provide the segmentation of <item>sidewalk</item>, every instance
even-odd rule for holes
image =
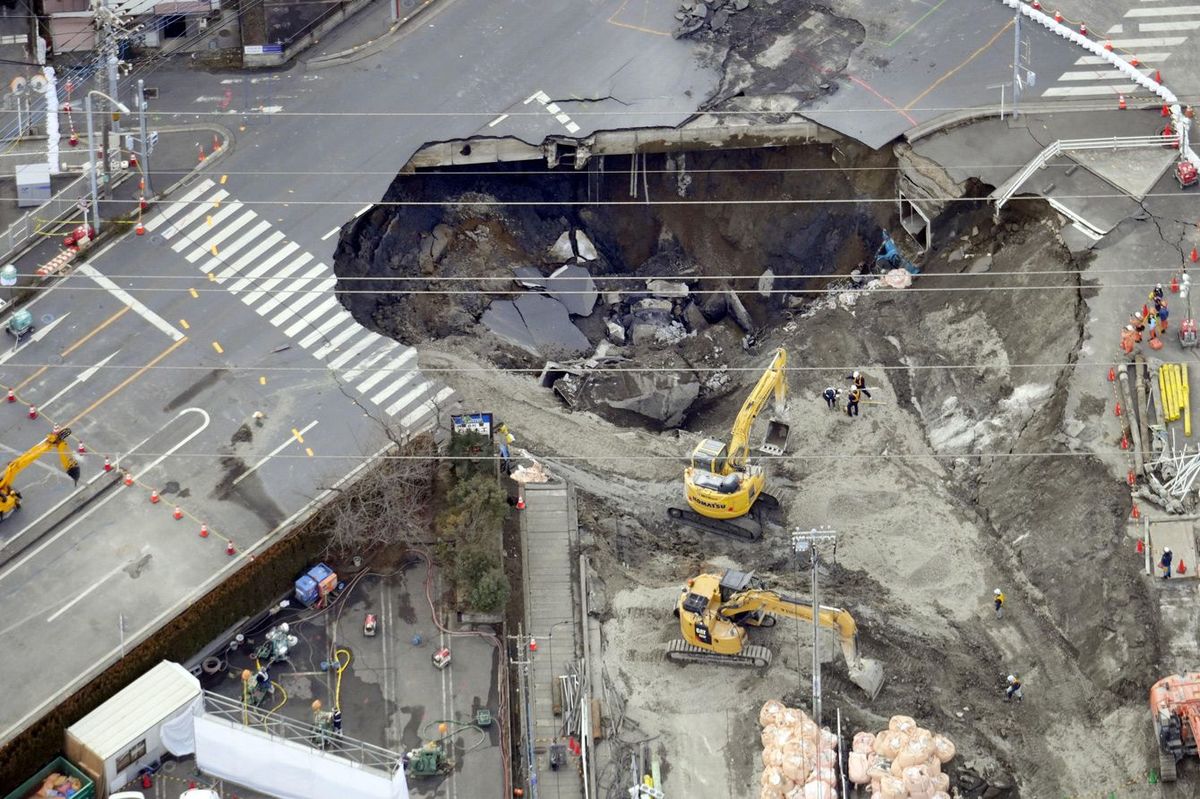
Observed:
[[[387,33],[392,25],[392,20],[389,4],[392,0],[372,0],[369,4],[339,26],[301,58],[305,61],[309,58],[328,56],[362,46]],[[393,0],[403,4],[406,0]]]

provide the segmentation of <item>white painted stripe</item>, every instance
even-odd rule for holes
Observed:
[[[1077,72],[1067,72],[1060,76],[1058,80],[1065,81],[1086,81],[1129,80],[1129,77],[1115,68],[1110,70],[1097,70]],[[1144,70],[1143,74],[1149,76],[1153,76],[1153,70]]]
[[[416,410],[405,416],[400,422],[400,426],[405,429],[412,429],[422,417],[435,413],[441,405],[454,395],[454,390],[448,387],[445,387],[435,395],[432,401],[424,403]]]
[[[233,481],[232,485],[235,486],[248,477],[270,459],[289,446],[294,443],[300,444],[299,438],[316,426],[319,422],[316,419],[298,431],[299,436],[294,434],[240,475]]]
[[[266,236],[265,246],[270,252],[269,256],[259,261],[257,265],[238,280],[229,285],[229,292],[235,294],[246,288],[268,272],[278,263],[287,257],[288,246],[279,246],[283,238],[282,230],[272,230],[271,235]],[[244,259],[259,258],[258,246],[244,255]]]
[[[273,325],[280,326],[290,317],[294,315],[314,301],[323,298],[327,301],[336,282],[336,278],[327,277],[320,280],[302,293],[294,293],[289,296],[295,299],[291,305],[286,307],[270,320]]]
[[[378,340],[382,340],[380,336],[372,331],[365,328],[361,328],[364,335],[350,347],[345,350],[334,359],[328,363],[329,368],[334,370],[339,369],[346,363],[358,355]],[[390,342],[395,346],[396,342]]]
[[[431,382],[422,382],[421,384],[387,407],[384,412],[391,417],[417,403],[418,411],[422,405],[426,404],[434,393],[435,388]]]
[[[300,340],[300,346],[306,349],[310,347],[319,340],[325,338],[335,329],[348,323],[353,326],[357,324],[351,314],[341,309],[324,322],[315,330]]]
[[[545,106],[546,111],[550,113],[555,115],[560,114],[561,110],[560,106],[555,103],[550,103]]]
[[[1109,65],[1109,61],[1103,57],[1097,56],[1082,56],[1074,62],[1074,66],[1082,66]],[[1143,62],[1162,62],[1169,58],[1170,52],[1147,52],[1138,54],[1139,60]]]
[[[260,284],[258,288],[243,295],[242,299],[247,305],[252,305],[272,290],[277,285],[307,264],[313,258],[309,252],[302,252],[299,256],[277,272],[274,276]],[[294,243],[290,243],[280,251],[285,253],[286,257],[290,257],[292,250],[299,248]],[[270,259],[274,261],[274,256]]]
[[[159,316],[142,303],[126,292],[110,279],[99,272],[87,262],[75,267],[75,271],[89,277],[136,313],[175,341],[178,341],[185,337],[182,333]]]
[[[1136,91],[1137,87],[1129,84],[1122,86],[1107,85],[1103,86],[1088,86],[1054,87],[1046,90],[1042,96],[1046,97],[1085,96],[1105,95],[1115,97],[1121,93],[1129,95]]]
[[[369,399],[375,405],[382,406],[383,402],[396,393],[420,374],[415,369],[411,369],[403,373],[395,380],[390,383]]]
[[[154,217],[146,221],[144,225],[147,231],[153,231],[179,212],[191,206],[185,204],[216,185],[213,181],[207,178],[178,198],[162,201],[162,206]]]
[[[565,125],[571,121],[568,115],[564,113],[560,113],[556,115],[556,120]]]
[[[495,126],[509,117],[509,114],[505,113],[498,116],[489,123],[487,127],[493,127]]]
[[[321,241],[325,241],[335,235],[341,230],[341,226],[337,226],[339,227],[335,227],[321,237]]]
[[[147,554],[150,549],[149,545],[144,545],[139,551],[138,556],[129,562],[124,562],[119,564],[87,588],[80,591],[76,589],[73,593],[73,598],[46,619],[46,623],[51,623],[110,579],[121,571],[131,568],[131,564]]]
[[[191,240],[199,246],[206,232],[211,232],[228,217],[240,210],[244,209],[243,205],[235,200],[230,202],[200,222],[189,230],[186,237]],[[212,221],[212,225],[207,224],[210,217]]]
[[[1190,5],[1186,6],[1177,6],[1146,8],[1137,8],[1131,9],[1126,12],[1125,17],[1156,17],[1173,16],[1200,15],[1200,6],[1196,5]]]
[[[324,275],[328,270],[324,264],[318,263],[305,274],[292,280],[284,288],[274,292],[272,297],[258,308],[258,313],[264,316],[282,303],[290,300],[294,297],[303,296],[300,292],[313,280]]]
[[[383,359],[391,355],[396,348],[400,346],[397,342],[389,340],[384,346],[359,363],[351,370],[345,373],[343,379],[348,382],[352,382],[365,372],[373,368]],[[330,363],[330,368],[338,368],[338,360]]]
[[[234,274],[247,267],[262,255],[264,251],[269,250],[277,246],[285,237],[281,231],[276,230],[257,244],[249,251],[236,260],[230,262],[230,268]],[[227,250],[232,253],[241,247],[231,247]],[[223,282],[225,278],[218,274],[217,280]]]
[[[357,218],[359,217],[368,211],[373,207],[372,204],[369,204],[364,206],[358,211],[354,214],[353,218]]]
[[[1110,36],[1124,33],[1124,28],[1123,24],[1115,24],[1106,32],[1106,36]]]
[[[295,251],[299,249],[298,245],[292,241],[282,246],[275,247],[273,251],[253,269],[245,274],[242,278],[234,282],[228,289],[232,293],[236,293],[245,289],[276,266],[280,262],[289,257]],[[277,230],[270,238],[278,235],[281,240],[284,235]]]
[[[222,270],[216,273],[216,282],[223,283],[231,278],[253,258],[259,255],[271,246],[271,235],[264,239],[259,240],[262,235],[271,229],[271,224],[266,220],[261,220],[237,239],[225,247],[216,258],[210,260],[210,267],[204,271],[214,271],[219,266],[224,266]],[[248,255],[236,261],[232,258],[250,243],[255,241],[259,242],[249,251]],[[281,232],[275,231],[272,236],[277,236],[275,242],[284,238]]]
[[[169,239],[187,228],[199,218],[212,210],[211,203],[224,199],[229,194],[224,190],[220,190],[194,206],[184,215],[164,228],[161,233],[164,239]]]
[[[288,337],[293,337],[307,328],[315,327],[318,321],[322,319],[336,307],[340,307],[340,303],[329,289],[322,291],[318,289],[304,296],[302,302],[295,303],[290,310],[299,316],[283,333]],[[301,315],[298,311],[319,297],[321,301],[306,313]]]
[[[568,122],[565,126],[568,131],[573,134],[578,132],[580,130],[580,126],[573,122]]]
[[[328,343],[314,352],[313,356],[319,359],[323,359],[330,353],[336,350],[336,348],[364,329],[356,322],[328,341]]]
[[[254,211],[248,211],[223,227],[216,235],[206,239],[203,234],[208,230],[206,221],[201,223],[201,228],[194,228],[186,237],[195,250],[186,257],[190,263],[195,263],[212,252],[212,247],[220,244],[258,216]],[[183,241],[177,241],[171,246],[178,252],[182,252],[186,245]],[[214,216],[214,226],[219,222]]]
[[[1195,30],[1200,28],[1200,20],[1181,20],[1180,21],[1149,23],[1142,23],[1138,25],[1139,32],[1146,33],[1179,31],[1188,30]]]
[[[1181,44],[1187,40],[1187,37],[1149,37],[1145,38],[1121,39],[1113,40],[1112,44],[1117,47],[1129,50],[1145,47],[1172,47]]]
[[[385,379],[396,375],[400,367],[415,356],[415,349],[406,347],[404,352],[384,367],[375,371],[355,388],[364,393]]]

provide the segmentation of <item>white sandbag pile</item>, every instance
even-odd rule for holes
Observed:
[[[871,799],[950,799],[948,775],[941,768],[955,756],[955,746],[949,739],[921,727],[910,717],[897,715],[891,718],[888,729],[877,733],[859,732],[855,734],[848,760],[848,778],[857,785],[870,785]]]
[[[763,748],[762,799],[837,799],[837,771],[836,736],[826,729],[821,729],[801,710],[786,707],[778,701],[770,700],[765,703],[760,712],[760,722],[763,726],[762,738]]]

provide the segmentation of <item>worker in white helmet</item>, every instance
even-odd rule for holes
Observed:
[[[1006,601],[1006,597],[1000,588],[995,588],[993,594],[993,602],[995,610],[995,616],[998,620],[1002,618],[1003,614],[1003,608]]]
[[[1023,701],[1022,683],[1018,676],[1010,673],[1007,677],[1007,686],[1005,696],[1005,701],[1010,701],[1015,698],[1018,701]]]
[[[1173,557],[1172,550],[1168,547],[1164,547],[1159,565],[1163,570],[1163,579],[1169,579],[1171,575],[1171,568]]]
[[[853,387],[857,389],[863,394],[869,398],[871,395],[870,391],[866,388],[865,377],[857,370],[845,379],[852,381]]]

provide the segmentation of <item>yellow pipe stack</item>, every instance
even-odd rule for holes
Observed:
[[[1191,436],[1190,394],[1186,364],[1164,364],[1159,368],[1158,377],[1164,415],[1167,422],[1176,421],[1183,417],[1185,436]]]

